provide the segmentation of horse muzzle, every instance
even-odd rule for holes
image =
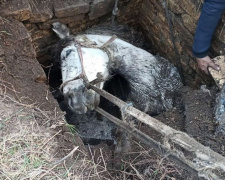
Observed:
[[[83,95],[81,91],[69,91],[68,93],[64,94],[64,100],[67,105],[70,109],[71,110],[75,113],[80,114],[84,114],[86,113],[88,109],[86,105],[83,103],[83,99],[82,97]]]

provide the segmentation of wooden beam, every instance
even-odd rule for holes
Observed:
[[[225,175],[225,157],[222,156],[209,148],[204,146],[198,142],[193,138],[189,137],[186,133],[176,130],[168,126],[154,118],[131,106],[127,106],[127,104],[121,100],[112,95],[107,92],[96,87],[90,84],[89,87],[98,93],[102,96],[116,105],[120,108],[124,110],[124,112],[129,114],[136,118],[161,134],[164,138],[164,142],[163,146],[172,152],[177,155],[178,158],[187,165],[185,168],[189,167],[193,169],[197,172],[199,177],[203,177],[207,179],[213,179],[217,180],[220,179],[224,179]]]

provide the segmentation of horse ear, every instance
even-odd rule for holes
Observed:
[[[60,38],[62,39],[70,35],[69,32],[69,30],[67,26],[59,22],[56,22],[51,25],[53,26],[52,29],[59,37]]]

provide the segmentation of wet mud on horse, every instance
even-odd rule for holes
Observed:
[[[85,73],[90,82],[99,75],[105,74],[105,82],[102,83],[101,88],[116,96],[134,106],[152,115],[157,114],[165,110],[170,109],[173,105],[173,99],[176,95],[176,91],[182,84],[177,69],[165,59],[151,54],[139,48],[144,46],[144,41],[138,32],[120,25],[113,28],[111,27],[107,30],[106,26],[90,29],[86,34],[74,36],[70,35],[67,27],[59,23],[53,24],[53,29],[61,39],[55,45],[53,49],[52,56],[54,61],[54,65],[53,69],[57,69],[58,73],[51,72],[52,76],[59,76],[53,77],[53,81],[55,89],[53,93],[59,102],[61,109],[66,112],[66,118],[68,123],[75,125],[78,130],[79,134],[85,143],[94,144],[104,141],[115,144],[116,140],[115,135],[116,129],[115,125],[94,111],[90,110],[98,105],[106,111],[115,116],[121,119],[121,110],[105,99],[101,97],[100,105],[97,93],[86,88],[83,78],[74,81],[68,81],[82,75],[82,64],[79,53],[79,48],[82,50],[83,62]],[[109,40],[114,34],[127,40],[116,39],[104,49],[99,48]],[[60,84],[64,84],[62,94],[57,90]],[[133,42],[138,48],[126,42],[127,41]],[[71,66],[66,65],[70,62],[73,62]],[[63,82],[58,82],[61,78]],[[108,34],[106,36],[101,34]],[[60,77],[59,74],[63,75]]]
[[[176,94],[176,92],[182,85],[180,76],[176,67],[175,67],[165,59],[161,57],[155,56],[146,51],[132,45],[118,38],[103,49],[101,48],[106,42],[110,40],[111,36],[97,35],[84,35],[70,36],[65,26],[59,23],[53,23],[53,30],[58,34],[61,39],[56,45],[54,52],[54,61],[61,67],[63,83],[67,82],[63,88],[63,94],[66,101],[71,110],[79,114],[83,114],[87,112],[88,109],[93,110],[99,103],[99,96],[94,91],[86,89],[84,80],[81,77],[71,82],[70,80],[80,76],[84,70],[89,82],[97,78],[99,74],[106,80],[110,79],[110,74],[118,74],[124,78],[128,82],[130,89],[130,93],[127,98],[134,103],[132,104],[141,110],[150,114],[157,114],[173,107],[173,99]],[[105,82],[101,82],[100,88],[103,88]],[[79,53],[79,48],[82,54],[81,56]]]

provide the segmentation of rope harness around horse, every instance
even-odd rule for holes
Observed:
[[[64,86],[68,83],[75,80],[82,79],[83,79],[83,80],[85,84],[86,88],[90,88],[89,87],[90,84],[95,85],[99,83],[104,81],[105,79],[102,77],[98,77],[94,80],[90,82],[89,81],[87,77],[84,69],[83,58],[83,54],[81,48],[81,47],[92,48],[96,48],[101,49],[105,51],[105,48],[113,42],[117,37],[116,35],[113,35],[109,40],[100,47],[99,47],[92,45],[88,45],[82,44],[77,42],[78,46],[77,45],[78,51],[78,53],[81,64],[82,72],[77,76],[65,82],[60,85],[60,92]]]

